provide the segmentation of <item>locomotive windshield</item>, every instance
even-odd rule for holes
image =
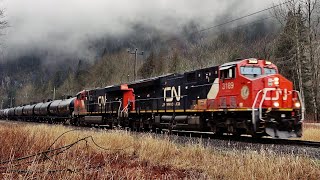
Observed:
[[[262,71],[260,67],[248,66],[243,66],[241,67],[240,68],[240,73],[245,76],[251,78],[255,78],[261,75],[262,75]]]
[[[277,74],[276,73],[276,69],[270,68],[264,68],[265,75]]]

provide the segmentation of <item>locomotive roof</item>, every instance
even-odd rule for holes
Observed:
[[[212,66],[204,68],[194,70],[185,72],[180,74],[181,73],[171,73],[159,76],[143,79],[142,79],[127,83],[128,86],[135,86],[133,87],[152,85],[154,82],[155,81],[164,77],[179,76],[198,71],[206,70],[207,69],[223,67],[225,68],[231,66],[233,66],[237,64],[246,59],[236,59],[238,60],[226,63],[225,63],[221,65]],[[94,90],[98,90],[107,89],[110,91],[118,90],[119,89],[121,85],[110,85],[112,86],[108,86],[101,88],[97,88]]]
[[[239,61],[235,61],[222,64],[221,67],[230,66],[236,65],[237,64],[243,60],[237,60]]]
[[[176,74],[170,73],[170,74],[160,75],[162,76],[153,77],[145,79],[138,80],[131,83],[128,83],[128,85],[132,85],[137,84],[144,82],[153,81],[160,78],[165,77],[171,76]]]

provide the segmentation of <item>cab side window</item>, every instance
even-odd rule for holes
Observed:
[[[235,78],[235,67],[229,67],[231,68],[221,70],[220,73],[220,79],[230,79]]]

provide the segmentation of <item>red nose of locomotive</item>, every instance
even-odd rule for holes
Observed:
[[[279,74],[273,74],[275,75],[271,75],[267,76],[263,79],[264,87],[262,94],[263,94],[263,107],[265,108],[286,109],[300,109],[301,105],[299,96],[298,92],[293,89],[293,83],[281,75]]]
[[[261,99],[264,99],[263,106],[267,108],[279,108],[277,109],[284,108],[293,108],[293,87],[292,82],[291,82],[282,76],[278,74],[273,74],[275,75],[270,75],[263,78],[264,89],[263,90],[263,96],[265,96]]]
[[[260,132],[268,134],[273,137],[287,138],[292,137],[300,137],[302,132],[302,128],[301,124],[304,118],[304,109],[301,96],[298,91],[293,90],[293,83],[278,73],[277,67],[269,61],[253,59],[247,59],[239,63],[239,67],[240,77],[244,77],[250,86],[252,94],[252,98],[250,102],[252,103],[252,121],[254,129],[256,133]]]

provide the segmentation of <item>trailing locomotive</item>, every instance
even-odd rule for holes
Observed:
[[[68,111],[50,111],[51,106],[56,108],[55,101],[48,105],[48,114],[42,115],[36,111],[39,104],[34,106],[33,114],[34,118],[46,119],[46,115],[54,120],[58,118],[69,120],[71,124],[80,125],[103,125],[127,127],[138,130],[172,129],[212,132],[216,134],[230,133],[234,135],[249,134],[256,137],[260,137],[264,135],[280,138],[302,137],[302,123],[304,119],[304,106],[299,92],[294,90],[291,82],[279,74],[276,66],[269,61],[250,58],[223,64],[223,65],[206,68],[180,74],[171,74],[124,84],[89,90],[80,91],[74,99],[68,101],[63,107],[69,107]],[[18,108],[0,111],[0,116],[12,119],[18,119],[24,115]],[[26,106],[22,109],[29,109],[33,107]]]

